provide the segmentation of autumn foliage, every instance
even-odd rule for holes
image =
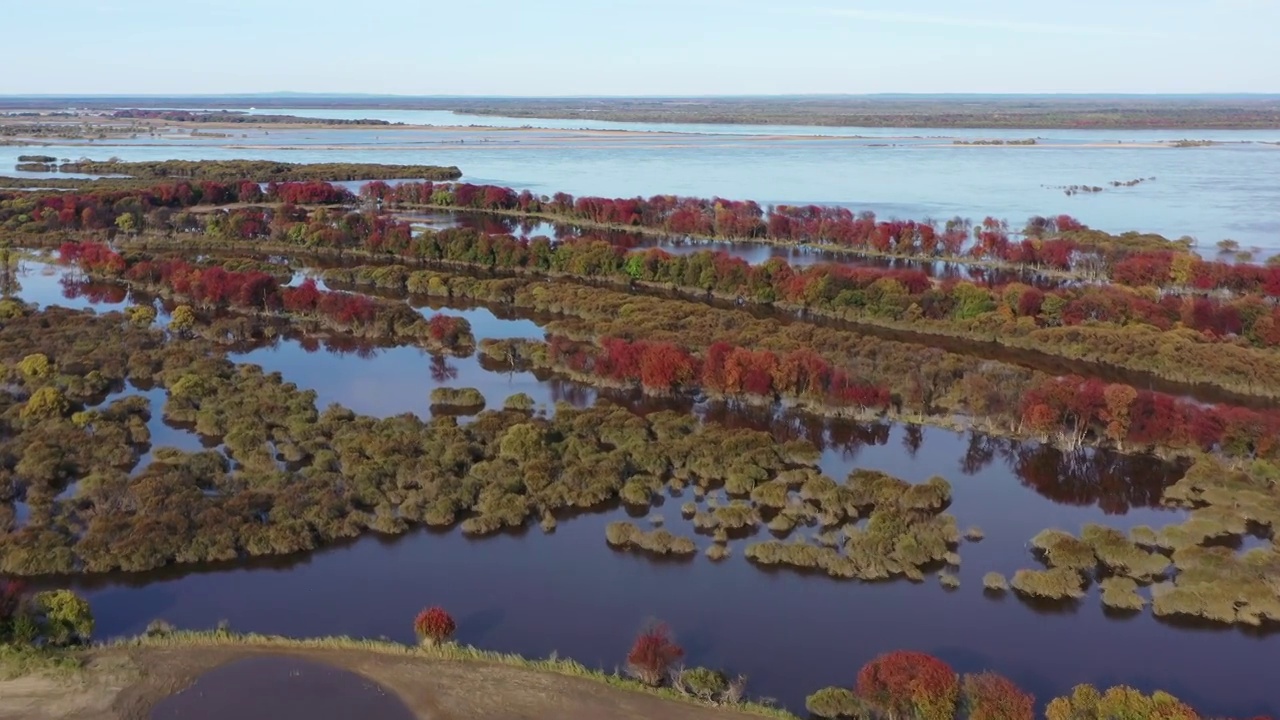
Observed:
[[[675,642],[668,627],[661,623],[655,623],[642,630],[635,640],[627,656],[627,667],[629,672],[642,682],[651,686],[658,686],[667,678],[671,670],[684,654],[684,650]]]
[[[857,694],[893,719],[917,718],[921,720],[951,720],[955,716],[959,694],[959,678],[948,664],[928,654],[912,651],[895,651],[880,656],[867,663],[857,675]]]
[[[456,629],[456,623],[450,614],[441,607],[435,606],[422,610],[414,619],[414,631],[420,640],[434,644],[438,644],[448,641],[453,635]]]
[[[963,704],[969,720],[1034,720],[1035,716],[1034,698],[1005,677],[991,672],[964,676],[962,687]]]

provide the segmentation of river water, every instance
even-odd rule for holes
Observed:
[[[1136,230],[1196,238],[1209,255],[1218,240],[1230,238],[1265,255],[1280,251],[1280,144],[1280,131],[1028,130],[760,127],[555,121],[455,115],[437,111],[312,111],[288,109],[269,112],[326,116],[365,116],[437,126],[276,129],[225,129],[226,137],[193,137],[183,132],[89,141],[64,141],[37,150],[64,159],[117,157],[126,160],[261,158],[294,162],[360,162],[459,165],[467,182],[502,184],[548,194],[561,190],[578,195],[625,196],[667,194],[753,199],[765,203],[830,203],[901,219],[1000,216],[1018,228],[1030,215],[1071,214],[1089,225],[1113,232]],[[953,141],[1038,139],[1035,146],[956,146]],[[17,156],[35,151],[27,146],[0,147],[0,169],[11,173]],[[1066,196],[1061,188],[1072,185],[1104,186],[1104,192]],[[1217,141],[1213,146],[1176,148],[1166,144],[1181,139]],[[1107,183],[1155,177],[1134,187],[1110,188]]]
[[[552,535],[537,530],[473,540],[456,531],[415,530],[397,538],[370,536],[305,556],[139,574],[81,578],[72,583],[93,602],[99,638],[135,634],[159,617],[183,627],[210,627],[224,619],[236,630],[306,636],[332,634],[412,640],[411,618],[424,605],[441,604],[455,614],[461,642],[543,658],[553,652],[608,670],[620,666],[633,634],[651,617],[670,622],[693,664],[747,674],[749,691],[800,709],[804,695],[825,684],[851,685],[859,666],[880,652],[906,648],[935,653],[962,671],[992,669],[1006,674],[1045,700],[1081,682],[1167,689],[1211,712],[1241,715],[1280,709],[1280,697],[1265,671],[1275,638],[1237,630],[1175,627],[1146,614],[1118,617],[1104,613],[1095,590],[1079,604],[1045,607],[983,593],[981,575],[1036,566],[1026,542],[1046,526],[1076,531],[1086,522],[1103,522],[1121,528],[1177,522],[1181,513],[1157,506],[1161,489],[1180,472],[1158,461],[1099,452],[1071,453],[969,433],[889,424],[832,423],[721,406],[677,406],[715,421],[769,429],[779,438],[806,437],[821,446],[823,470],[838,480],[857,467],[883,470],[917,483],[939,474],[954,485],[953,512],[962,526],[980,525],[987,538],[962,545],[961,588],[946,592],[932,576],[922,584],[842,582],[785,571],[764,571],[746,562],[738,541],[729,560],[714,565],[700,555],[688,562],[663,562],[612,551],[604,542],[604,527],[629,513],[621,508],[563,519]],[[667,405],[550,378],[491,369],[474,357],[441,360],[413,347],[328,349],[295,337],[233,354],[237,361],[252,362],[319,393],[318,405],[336,402],[377,417],[411,412],[427,417],[432,387],[470,385],[482,390],[492,408],[513,392],[525,392],[553,412],[556,401],[585,406],[604,395],[644,413]],[[447,308],[436,302],[419,310],[467,315],[478,337],[540,337],[540,319],[478,306]],[[58,270],[32,263],[21,279],[25,299],[111,310],[128,301],[104,292],[67,301]],[[142,393],[152,400],[154,442],[190,449],[217,443],[163,423],[163,391],[127,389],[113,397]],[[696,537],[701,550],[711,542],[679,515],[688,493],[630,519],[645,526],[649,514],[659,514],[674,533]]]

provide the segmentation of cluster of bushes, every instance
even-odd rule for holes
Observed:
[[[271,235],[292,244],[331,249],[357,248],[375,255],[394,254],[417,261],[458,264],[484,269],[605,280],[620,284],[641,282],[700,296],[709,294],[847,321],[906,329],[912,332],[968,338],[1149,373],[1176,382],[1215,385],[1238,393],[1272,396],[1280,382],[1280,357],[1253,348],[1273,349],[1280,341],[1280,310],[1259,296],[1246,296],[1227,301],[1108,286],[1080,285],[1048,291],[1016,282],[988,287],[952,280],[936,284],[920,271],[826,265],[795,269],[779,258],[754,266],[723,253],[703,252],[675,256],[658,249],[629,252],[607,242],[588,238],[553,244],[548,238],[519,239],[463,229],[423,232],[415,237],[407,224],[388,221],[385,216],[315,214]],[[385,271],[373,282],[383,288],[407,287],[409,273]],[[360,272],[352,271],[351,281],[365,281]],[[1141,352],[1154,343],[1161,353]]]
[[[730,239],[766,239],[774,242],[824,244],[904,257],[947,258],[969,257],[1064,270],[1100,270],[1131,253],[1146,250],[1185,249],[1185,242],[1172,242],[1160,236],[1129,233],[1117,236],[1090,229],[1069,216],[1030,218],[1023,231],[1027,238],[1019,243],[1011,239],[1008,223],[989,217],[977,225],[958,216],[940,227],[929,221],[880,221],[870,212],[856,213],[840,206],[775,206],[766,210],[755,202],[666,196],[620,198],[580,197],[560,192],[549,198],[492,185],[409,183],[392,186],[376,182],[362,187],[361,195],[406,204],[534,214],[570,222],[647,229],[671,234]]]
[[[1140,390],[1125,384],[1107,384],[1097,379],[1085,379],[1078,376],[1064,376],[1043,381],[1026,389],[1021,400],[1021,423],[1028,434],[1054,437],[1067,446],[1080,446],[1088,436],[1109,441],[1120,447],[1162,447],[1194,452],[1218,451],[1235,458],[1275,457],[1280,447],[1280,412],[1225,405],[1208,405],[1166,394]]]
[[[607,241],[585,237],[557,243],[544,238],[519,239],[508,236],[494,236],[468,229],[428,230],[393,252],[419,260],[458,262],[490,269],[510,269],[625,281],[633,280],[820,313],[849,320],[910,322],[914,330],[927,330],[930,322],[952,325],[974,333],[1004,323],[1021,324],[1016,331],[1023,335],[1039,328],[1104,324],[1120,326],[1149,325],[1161,331],[1186,326],[1211,339],[1240,338],[1259,348],[1280,345],[1280,311],[1262,298],[1249,294],[1230,301],[1106,285],[1080,284],[1047,291],[1020,283],[982,286],[950,279],[936,284],[922,271],[821,264],[796,269],[778,257],[756,266],[722,252],[703,251],[674,255],[657,248],[627,253]],[[1253,290],[1280,294],[1280,269],[1261,269],[1274,275],[1274,288],[1265,284]]]
[[[1106,363],[1179,382],[1208,384],[1244,394],[1274,395],[1280,383],[1280,358],[1251,348],[1271,348],[1280,342],[1280,309],[1253,294],[1228,301],[1087,285],[1047,291],[1018,283],[988,287],[950,280],[935,285],[923,272],[824,265],[796,270],[777,258],[756,267],[726,255],[707,252],[674,256],[657,249],[627,254],[603,241],[581,240],[553,245],[548,239],[520,240],[463,230],[429,231],[415,238],[408,224],[381,215],[313,213],[309,215],[284,208],[268,217],[261,210],[245,209],[211,215],[205,225],[215,237],[247,239],[269,237],[291,244],[330,249],[356,248],[377,254],[391,252],[417,260],[458,263],[487,268],[604,279],[620,283],[643,281],[694,293],[711,293],[852,321],[994,342],[1092,363]],[[1162,351],[1154,354],[1136,351],[1153,343]]]
[[[89,642],[95,624],[88,602],[68,590],[50,590],[29,594],[21,582],[0,579],[0,650],[6,646],[20,648],[62,648]]]
[[[717,396],[764,399],[771,404],[780,396],[821,408],[854,408],[879,414],[890,407],[889,390],[856,379],[812,351],[798,350],[780,356],[769,350],[754,350],[721,342],[712,344],[697,355],[673,343],[605,337],[596,344],[575,343],[560,336],[551,336],[545,346],[544,363],[549,367],[566,370],[576,375],[585,374],[624,384],[639,384],[647,390],[662,393],[698,388]],[[508,343],[504,348],[509,354],[514,347]]]
[[[244,271],[226,269],[223,264],[199,266],[178,258],[129,261],[100,243],[64,243],[58,252],[63,263],[73,264],[93,275],[124,279],[138,286],[192,302],[196,307],[210,309],[228,308],[268,314],[287,313],[304,321],[318,323],[329,329],[382,338],[415,338],[437,350],[467,354],[474,348],[474,339],[466,318],[437,315],[429,320],[403,303],[375,299],[364,295],[319,289],[314,280],[308,279],[293,287],[280,285],[280,277],[256,268]]]
[[[896,718],[904,720],[1032,720],[1037,717],[1034,698],[1005,677],[991,672],[960,675],[942,660],[924,653],[912,651],[895,651],[874,658],[859,671],[854,688],[829,687],[810,695],[805,706],[815,717],[866,720],[876,718]],[[1159,719],[1170,720],[1200,720],[1201,716],[1191,707],[1165,692],[1157,691],[1149,695],[1128,686],[1118,686],[1100,691],[1089,685],[1077,685],[1069,695],[1052,699],[1044,710],[1047,720]]]
[[[817,409],[849,407],[881,411],[891,406],[915,412],[958,411],[1023,434],[1051,438],[1071,448],[1087,442],[1111,443],[1121,448],[1163,447],[1184,450],[1220,450],[1232,456],[1268,457],[1276,453],[1280,429],[1280,414],[1227,405],[1209,406],[1157,392],[1073,376],[1045,378],[1008,365],[997,371],[992,363],[807,325],[786,325],[766,319],[735,321],[737,332],[725,333],[721,315],[743,313],[666,299],[650,298],[642,307],[628,294],[598,288],[524,283],[516,279],[482,280],[393,266],[327,270],[326,279],[343,284],[410,289],[428,294],[502,301],[535,309],[580,315],[586,325],[555,323],[550,327],[594,342],[595,346],[553,341],[540,350],[538,342],[506,343],[489,348],[498,357],[518,357],[588,378],[639,384],[657,393],[696,388],[731,396],[772,398],[777,393]],[[384,303],[347,293],[323,293],[308,282],[297,287],[263,291],[264,305],[300,312],[328,308],[347,330],[370,314],[390,316],[389,324],[367,325],[365,333],[447,339],[443,319],[418,328],[421,318],[398,303]],[[191,268],[181,261],[140,261],[124,270],[124,259],[100,245],[84,242],[63,251],[90,271],[105,274],[124,272],[126,277],[149,284],[166,282],[214,296],[239,298],[258,308],[258,296],[247,289],[273,287],[270,277],[214,272],[213,283],[184,282],[180,270]],[[661,311],[670,306],[672,314],[684,314],[684,332],[672,332]],[[1239,365],[1238,372],[1262,383],[1268,375],[1256,365]],[[903,349],[902,362],[890,361],[885,351]],[[857,339],[864,348],[857,352],[843,338]],[[837,356],[854,366],[838,367],[830,361]],[[327,305],[307,298],[335,296]],[[752,352],[742,345],[764,346]],[[608,336],[615,332],[632,340]]]
[[[698,549],[691,539],[677,536],[664,529],[645,531],[628,522],[621,521],[610,523],[606,529],[606,538],[609,545],[616,548],[642,551],[661,556],[692,556]]]
[[[486,402],[482,393],[477,388],[454,388],[440,387],[432,390],[430,398],[432,406],[467,408],[482,408]]]
[[[833,539],[835,547],[797,542],[768,541],[747,546],[746,557],[754,563],[823,571],[830,576],[844,579],[881,580],[901,576],[921,581],[924,567],[937,563],[959,564],[958,556],[952,552],[962,538],[953,517],[942,512],[950,502],[950,485],[938,476],[916,486],[878,471],[856,470],[840,486],[826,476],[793,474],[756,488],[752,498],[776,510],[778,515],[802,518],[811,514],[825,529],[844,532],[843,542]],[[799,491],[799,503],[789,497],[794,483]],[[858,518],[866,518],[866,527],[857,527]]]
[[[1047,376],[1017,366],[818,325],[790,323],[676,299],[647,296],[642,303],[625,292],[560,283],[529,283],[516,279],[483,280],[433,271],[365,267],[327,271],[326,280],[343,284],[400,287],[425,294],[496,302],[579,318],[549,323],[549,332],[598,345],[594,348],[566,342],[489,341],[485,351],[497,359],[522,359],[536,365],[619,381],[637,382],[662,393],[682,387],[737,388],[750,394],[749,385],[767,392],[796,390],[813,405],[834,404],[830,388],[840,374],[867,408],[883,406],[871,391],[888,390],[891,406],[906,413],[959,413],[994,430],[1054,439],[1062,445],[1113,444],[1123,449],[1162,447],[1193,451],[1218,450],[1234,456],[1269,457],[1276,453],[1280,429],[1280,414],[1233,405],[1208,405],[1176,395],[1075,376]],[[735,383],[725,384],[721,373],[703,379],[698,361],[717,343],[725,344],[716,360],[726,361],[737,347],[759,348],[737,352],[737,367],[755,372],[737,374]],[[1154,337],[1140,347],[1117,346],[1116,351],[1158,358],[1172,366],[1185,366],[1191,358],[1178,345],[1152,354]],[[1258,365],[1240,364],[1232,368],[1262,392],[1268,376]],[[622,359],[609,360],[604,343],[606,338]]]
[[[1182,478],[1163,491],[1163,504],[1188,509],[1185,520],[1157,530],[1141,525],[1126,533],[1112,528],[1091,524],[1084,526],[1079,537],[1057,529],[1043,531],[1030,542],[1048,569],[1017,571],[1012,580],[1012,588],[1021,595],[1052,600],[1073,600],[1083,597],[1088,583],[1098,581],[1103,605],[1117,611],[1140,611],[1150,602],[1156,617],[1191,617],[1212,622],[1256,626],[1280,621],[1280,552],[1273,543],[1240,553],[1233,546],[1248,534],[1270,536],[1273,528],[1280,527],[1280,471],[1270,462],[1256,461],[1243,468],[1231,468],[1215,457],[1200,456]],[[1150,585],[1150,601],[1138,590]],[[990,589],[1002,589],[994,580]]]
[[[289,204],[326,204],[350,202],[354,196],[343,188],[321,181],[299,181],[269,182],[264,189],[260,182],[253,180],[231,181],[204,179],[160,184],[154,186],[48,193],[18,192],[0,192],[0,228],[27,233],[123,231],[132,234],[148,230],[165,232],[194,230],[203,227],[200,219],[184,209],[239,203],[279,202]],[[259,223],[264,222],[262,210],[241,212]],[[281,212],[286,218],[297,212]]]
[[[1205,260],[1188,254],[1162,251],[1135,254],[1116,264],[1112,273],[1113,281],[1135,287],[1143,286],[1189,288],[1201,291],[1223,290],[1238,293],[1259,293],[1273,298],[1280,297],[1280,265],[1262,265]]]
[[[415,522],[448,527],[461,522],[464,531],[482,535],[571,508],[589,508],[618,499],[628,482],[733,487],[748,495],[757,484],[790,469],[812,466],[817,454],[807,443],[777,443],[767,433],[702,424],[694,417],[669,411],[642,417],[610,405],[579,411],[563,405],[550,419],[523,410],[485,411],[465,426],[448,416],[424,421],[411,414],[375,420],[336,406],[318,412],[313,391],[303,391],[254,365],[233,365],[202,339],[166,340],[162,330],[126,322],[123,315],[48,310],[7,318],[0,329],[0,351],[9,381],[21,390],[0,395],[0,507],[0,573],[27,574],[148,570],[170,564],[298,552],[369,530],[398,534]],[[161,386],[167,391],[164,419],[221,442],[226,453],[156,449],[150,464],[130,477],[145,437],[146,401],[130,396],[95,410],[91,399],[124,380]],[[29,503],[31,514],[20,524],[12,513],[15,499]],[[79,483],[73,496],[59,495],[72,480]]]

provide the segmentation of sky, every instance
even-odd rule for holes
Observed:
[[[229,0],[165,3],[148,0],[4,0],[6,67],[0,73],[0,94],[191,94],[283,91],[423,95],[666,95],[868,93],[1147,93],[1280,92],[1280,45],[1271,37],[1280,22],[1280,0],[815,0],[373,0]]]

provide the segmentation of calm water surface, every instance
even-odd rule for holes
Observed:
[[[914,129],[761,128],[624,124],[464,117],[484,126],[457,129],[325,128],[229,131],[231,138],[160,135],[43,147],[39,152],[68,158],[117,156],[126,160],[262,158],[298,162],[355,162],[457,164],[470,182],[503,184],[547,194],[560,190],[579,195],[623,196],[669,194],[755,199],[763,203],[831,203],[899,218],[1003,217],[1016,226],[1033,214],[1072,214],[1090,225],[1115,232],[1135,229],[1197,238],[1207,249],[1224,237],[1272,251],[1280,250],[1280,150],[1280,131],[977,131]],[[1154,176],[1158,179],[1133,187],[1067,197],[1057,186],[1098,185]],[[952,146],[952,138],[972,139],[1041,137],[1037,146]],[[1147,143],[1183,138],[1216,140],[1224,144],[1198,148],[1144,147]],[[420,112],[395,119],[455,125],[460,121],[450,114]],[[0,169],[11,174],[18,155],[32,151],[28,147],[2,147]],[[546,129],[511,129],[514,124],[616,130],[611,133]]]

